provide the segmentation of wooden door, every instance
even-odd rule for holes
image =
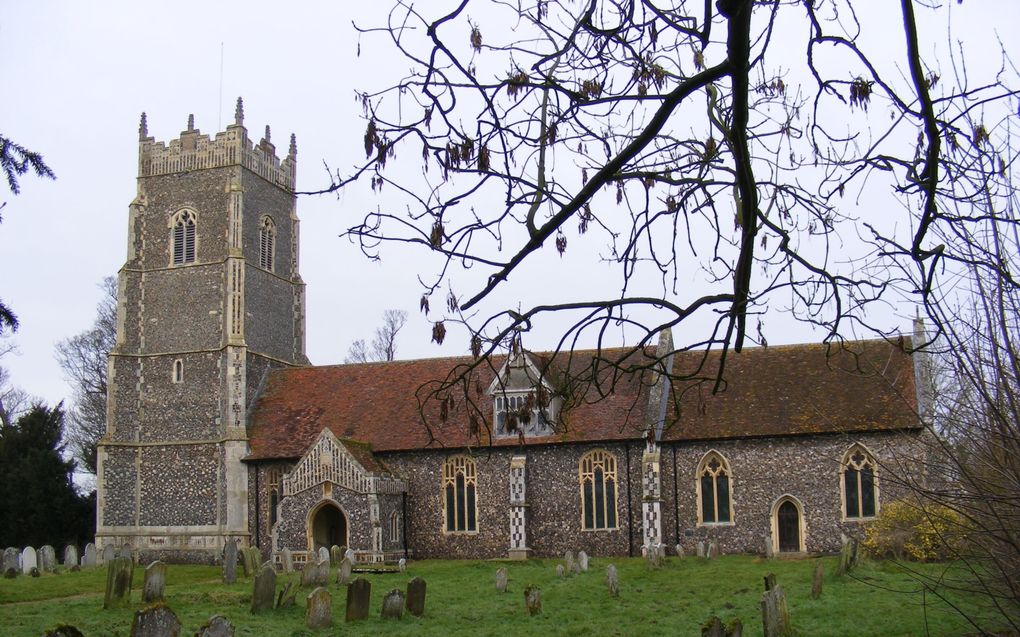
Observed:
[[[800,527],[799,512],[797,506],[792,502],[788,500],[780,505],[777,514],[777,525],[779,541],[779,548],[780,552],[796,552],[800,551]]]

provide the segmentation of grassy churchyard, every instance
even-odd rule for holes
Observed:
[[[365,574],[372,586],[369,619],[344,623],[346,587],[335,583],[336,569],[330,569],[333,627],[314,631],[305,627],[305,600],[310,590],[300,589],[295,606],[252,615],[253,579],[240,577],[234,585],[223,585],[220,567],[168,566],[164,599],[183,624],[181,635],[193,635],[212,615],[224,615],[236,628],[236,635],[473,635],[701,635],[701,625],[716,614],[725,624],[739,617],[746,635],[762,635],[760,607],[764,576],[772,571],[785,591],[796,635],[819,637],[824,636],[966,635],[978,632],[934,593],[926,592],[896,564],[864,561],[849,577],[836,577],[836,558],[824,558],[824,589],[819,599],[810,598],[816,559],[766,561],[758,558],[733,555],[712,560],[667,558],[662,568],[651,570],[642,558],[592,558],[589,571],[558,578],[556,560],[533,560],[526,562],[478,561],[426,561],[409,563],[406,573]],[[129,635],[134,612],[143,607],[141,596],[144,568],[136,567],[129,605],[115,610],[103,610],[106,567],[0,580],[0,635],[37,637],[61,622],[77,626],[86,636]],[[395,588],[403,589],[415,575],[427,581],[427,599],[423,618],[405,614],[399,621],[379,618],[384,594]],[[531,617],[525,610],[523,589],[531,583],[541,588],[542,613]],[[606,567],[614,563],[619,573],[619,597],[613,598],[607,592]],[[509,584],[506,594],[495,591],[495,573],[500,566],[508,568]],[[948,567],[936,564],[911,564],[912,568],[937,579]],[[975,613],[978,600],[951,593],[949,602]],[[282,588],[288,577],[280,573],[276,587]]]

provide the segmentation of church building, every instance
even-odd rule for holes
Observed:
[[[608,556],[639,555],[654,545],[693,552],[698,544],[714,541],[722,552],[825,552],[838,550],[843,535],[855,535],[924,471],[921,381],[909,339],[746,348],[726,360],[724,391],[712,393],[718,352],[673,352],[672,335],[664,331],[654,347],[538,354],[517,345],[509,355],[479,364],[469,357],[311,367],[304,351],[304,286],[298,270],[299,227],[294,193],[297,147],[292,135],[286,156],[279,160],[268,126],[259,142],[249,139],[239,99],[233,124],[213,137],[200,133],[191,118],[179,137],[165,144],[149,137],[144,113],[140,124],[137,196],[129,207],[127,259],[119,274],[117,343],[109,358],[107,433],[99,445],[97,544],[132,547],[140,559],[214,563],[228,540],[258,547],[266,559],[278,559],[286,548],[300,564],[321,546],[349,546],[364,563],[427,558],[517,558],[558,556],[569,550]]]

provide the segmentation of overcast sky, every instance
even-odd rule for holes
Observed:
[[[382,43],[363,41],[361,57],[357,57],[358,38],[351,25],[356,10],[359,23],[381,22],[383,2],[108,2],[0,0],[0,87],[0,133],[42,154],[59,179],[54,182],[24,176],[19,197],[0,190],[3,222],[0,226],[0,298],[17,313],[22,325],[14,338],[21,355],[2,360],[16,384],[51,403],[70,396],[53,355],[55,342],[86,329],[93,321],[99,281],[124,265],[128,206],[136,191],[138,119],[146,111],[150,133],[158,141],[168,141],[184,131],[189,113],[202,133],[214,134],[231,122],[237,96],[243,96],[248,134],[257,140],[268,123],[278,150],[285,152],[288,135],[296,133],[298,146],[298,186],[302,191],[327,185],[323,162],[342,170],[362,158],[363,121],[353,91],[373,84],[381,69],[394,67]],[[308,354],[314,364],[340,363],[351,340],[368,336],[386,308],[408,309],[411,319],[398,344],[401,358],[463,354],[462,342],[440,348],[429,342],[430,325],[419,317],[416,305],[420,290],[408,256],[390,249],[381,263],[369,263],[353,245],[337,236],[376,202],[347,195],[300,199],[302,276],[307,284]],[[964,5],[989,7],[970,27],[984,30],[986,42],[994,42],[994,27],[1007,28],[1009,38],[1020,24],[1020,1],[969,1]],[[803,329],[778,329],[769,342],[792,342],[813,337]],[[921,37],[946,37],[942,31]]]

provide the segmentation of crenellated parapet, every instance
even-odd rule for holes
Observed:
[[[243,105],[239,97],[233,124],[212,138],[195,128],[193,116],[189,116],[187,129],[176,139],[166,142],[157,142],[148,133],[146,114],[142,114],[139,130],[139,158],[138,177],[145,177],[205,169],[242,165],[270,182],[292,192],[295,187],[296,163],[296,140],[292,134],[288,154],[282,161],[277,157],[268,126],[262,139],[256,144],[249,138],[247,129],[243,126]]]

